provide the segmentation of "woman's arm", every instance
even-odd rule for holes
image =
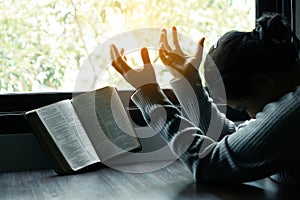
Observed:
[[[197,126],[207,135],[216,141],[222,139],[225,135],[230,134],[236,131],[236,127],[234,123],[230,120],[228,120],[224,114],[220,112],[217,106],[207,92],[203,87],[198,73],[191,73],[180,79],[176,79],[171,81],[171,85],[175,94],[190,120]]]
[[[131,98],[142,112],[147,122],[155,131],[159,132],[168,143],[173,151],[186,165],[191,171],[197,181],[224,182],[245,182],[255,180],[272,175],[285,166],[284,157],[287,158],[293,147],[288,137],[292,135],[284,137],[284,128],[283,124],[287,125],[290,120],[285,112],[297,109],[299,114],[299,100],[295,101],[295,97],[291,94],[284,100],[275,104],[268,105],[262,113],[258,114],[256,120],[251,120],[247,126],[238,130],[234,133],[226,136],[218,142],[205,135],[203,131],[181,115],[183,114],[173,105],[167,99],[157,84],[148,84],[138,89]]]
[[[236,129],[235,125],[231,120],[226,119],[225,115],[220,112],[217,107],[204,89],[198,71],[202,58],[204,42],[204,38],[200,38],[195,55],[188,55],[181,49],[178,38],[176,26],[172,27],[172,38],[174,49],[169,45],[166,28],[162,30],[160,38],[160,47],[159,54],[160,58],[172,74],[174,78],[171,82],[171,85],[179,101],[187,115],[188,118],[206,134],[216,141],[217,141],[227,134],[233,133]]]

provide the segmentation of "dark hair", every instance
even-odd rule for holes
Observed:
[[[253,74],[259,73],[282,72],[288,71],[299,64],[299,40],[292,31],[285,17],[279,14],[267,13],[257,20],[256,28],[251,32],[246,32],[232,31],[225,33],[209,51],[204,66],[204,76],[209,87],[217,82],[215,74],[212,71],[213,66],[216,66],[222,78],[225,87],[227,98],[237,98],[242,97],[252,92],[252,84],[250,80]]]

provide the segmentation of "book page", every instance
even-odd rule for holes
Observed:
[[[100,89],[80,95],[72,99],[73,105],[95,148],[101,160],[103,161],[123,153],[141,147],[138,139],[117,92],[115,88],[111,87],[105,87]]]
[[[73,170],[77,170],[84,167],[94,163],[100,161],[86,133],[79,120],[77,115],[74,110],[69,100],[65,100],[37,109],[37,113],[43,123],[53,139]]]

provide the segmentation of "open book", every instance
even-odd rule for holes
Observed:
[[[94,91],[84,93],[70,99],[60,101],[25,113],[25,117],[31,126],[38,140],[53,166],[54,170],[59,174],[64,174],[73,173],[98,166],[101,166],[103,162],[108,161],[123,155],[127,152],[137,151],[142,148],[117,92],[114,87],[108,86]]]

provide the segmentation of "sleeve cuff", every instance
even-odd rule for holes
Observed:
[[[150,83],[152,84],[147,84],[137,89],[131,97],[132,101],[142,110],[144,110],[147,114],[150,110],[149,109],[155,104],[164,105],[168,105],[172,104],[165,95],[157,83]]]
[[[191,73],[186,76],[180,79],[173,79],[170,81],[170,85],[174,88],[180,88],[188,86],[191,87],[189,86],[194,86],[194,85],[198,87],[202,86],[202,84],[200,76],[198,73]]]

